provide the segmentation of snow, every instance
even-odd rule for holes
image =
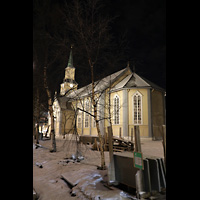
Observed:
[[[51,148],[51,140],[39,141],[41,146],[37,148],[33,148],[33,187],[36,192],[39,196],[39,200],[65,200],[88,199],[98,199],[111,200],[130,199],[127,193],[115,187],[110,187],[112,188],[105,187],[108,179],[107,174],[107,170],[97,170],[97,166],[100,166],[100,152],[96,151],[92,151],[87,145],[81,145],[77,146],[77,142],[72,139],[70,140],[62,139],[56,139],[57,152],[51,153],[49,151]],[[153,150],[151,151],[147,151],[150,145],[154,146],[155,151],[159,150],[161,156],[163,154],[162,149],[162,144],[160,140],[156,142],[151,140],[145,140],[142,144],[143,151],[153,154]],[[77,147],[79,152],[84,159],[78,162],[76,159],[71,159],[72,154],[76,155]],[[109,164],[109,152],[105,152],[105,159],[107,168]],[[71,189],[62,178],[64,178],[70,182],[71,181],[74,187]],[[39,168],[36,163],[42,164],[43,168]],[[70,196],[74,193],[77,196]],[[67,159],[72,161],[65,162]]]
[[[51,140],[40,141],[41,146],[47,148],[41,148],[33,149],[33,186],[40,199],[45,200],[53,200],[88,199],[88,198],[97,199],[98,196],[105,200],[112,199],[120,199],[125,198],[120,195],[121,190],[116,188],[112,190],[102,185],[107,183],[107,170],[97,170],[97,166],[100,166],[100,153],[97,151],[93,151],[89,149],[86,145],[81,145],[80,150],[83,155],[84,159],[79,162],[68,162],[65,166],[59,161],[63,161],[67,156],[69,159],[69,154],[73,153],[73,151],[76,151],[77,147],[76,143],[71,144],[74,141],[68,141],[63,139],[57,140],[57,152],[53,153],[50,153],[49,150],[51,146]],[[71,190],[65,182],[61,178],[63,177],[72,181],[75,186]],[[109,163],[109,153],[105,151],[105,159],[107,167]],[[77,194],[74,198],[70,195],[70,191]],[[36,167],[36,163],[42,164],[43,168]],[[68,147],[68,146],[70,146],[70,151]]]

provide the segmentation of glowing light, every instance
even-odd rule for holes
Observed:
[[[70,85],[71,89],[73,86],[73,84],[71,82]]]

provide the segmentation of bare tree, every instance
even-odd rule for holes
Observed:
[[[47,79],[47,67],[48,66],[44,65],[44,87],[46,90],[46,91],[48,98],[48,107],[51,119],[51,133],[52,147],[51,152],[56,152],[56,143],[55,136],[54,123],[53,108],[53,104],[52,99],[51,92],[48,86]]]
[[[41,75],[41,73],[38,67],[37,66],[37,59],[35,56],[35,61],[33,64],[33,130],[35,138],[35,143],[38,144],[39,142],[39,125],[41,117],[43,117],[44,112],[46,112],[48,111],[46,99],[46,95],[44,90],[43,81],[43,75]]]
[[[52,147],[51,152],[56,152],[56,145],[54,125],[53,107],[54,93],[57,89],[58,84],[59,86],[60,79],[63,69],[65,57],[63,54],[66,53],[65,43],[67,40],[63,33],[59,31],[63,31],[60,27],[61,25],[59,21],[55,21],[55,17],[58,14],[52,14],[56,11],[55,7],[52,7],[52,1],[48,0],[41,1],[37,0],[34,0],[33,5],[34,5],[33,38],[33,57],[35,62],[36,60],[36,65],[34,70],[37,70],[39,75],[33,78],[35,82],[40,81],[40,85],[35,85],[40,92],[46,93],[46,100],[51,119],[51,131]]]
[[[100,15],[99,10],[102,9],[102,3],[98,0],[89,0],[85,1],[75,0],[72,5],[67,5],[63,13],[64,14],[66,23],[71,31],[72,31],[74,36],[73,38],[75,42],[79,43],[86,52],[86,56],[88,61],[88,65],[91,72],[92,92],[92,104],[94,108],[94,118],[96,122],[96,126],[100,143],[101,163],[101,168],[105,170],[105,160],[103,148],[103,141],[101,132],[99,126],[99,122],[97,118],[97,106],[95,100],[95,96],[94,91],[95,87],[94,82],[94,69],[100,56],[101,52],[107,47],[110,40],[109,25],[111,19],[102,15]]]
[[[77,122],[76,116],[77,118],[78,114],[78,111],[84,112],[86,118],[86,115],[90,116],[90,119],[93,119],[95,122],[98,135],[100,144],[101,161],[101,168],[99,169],[103,169],[106,168],[102,166],[102,164],[106,165],[105,164],[105,159],[103,163],[102,163],[104,158],[102,155],[102,151],[104,154],[104,142],[101,131],[100,126],[100,122],[103,120],[108,120],[111,127],[112,129],[112,121],[114,110],[115,109],[111,109],[115,106],[111,103],[111,96],[110,92],[112,87],[113,82],[116,81],[116,78],[118,74],[117,72],[116,74],[108,76],[103,79],[94,82],[84,87],[77,90],[71,90],[71,92],[66,96],[67,98],[67,103],[71,102],[72,103],[75,115],[75,122]],[[92,108],[91,106],[89,110],[85,103],[85,99],[89,100],[91,102]],[[77,126],[76,128],[77,123],[74,123],[74,127],[73,128],[77,130]],[[120,106],[116,109],[120,109],[122,105],[118,105]],[[105,110],[109,111],[105,114],[104,112]],[[82,124],[81,122],[82,126],[83,128],[83,122]],[[81,120],[83,116],[84,115],[82,115]],[[88,118],[88,122],[89,124],[89,120]],[[90,125],[92,126],[92,122]],[[77,133],[77,131],[74,132]]]
[[[34,133],[35,137],[35,144],[39,144],[39,123],[40,113],[40,109],[39,104],[40,106],[39,101],[39,92],[37,88],[36,92],[36,96],[35,97],[33,107],[34,105],[33,110],[34,108],[33,117],[33,126],[35,130],[34,129],[35,135]]]
[[[42,78],[48,104],[48,108],[51,118],[52,151],[56,151],[54,125],[52,104],[53,102],[53,95],[59,84],[61,79],[63,68],[65,64],[68,46],[73,43],[76,48],[76,54],[79,55],[79,64],[87,63],[88,70],[91,70],[92,94],[92,102],[94,109],[94,116],[97,126],[98,135],[100,139],[101,147],[101,166],[103,170],[105,167],[105,162],[103,150],[103,142],[99,126],[99,122],[96,115],[96,106],[94,90],[95,90],[95,79],[100,78],[98,73],[97,73],[105,62],[109,61],[110,66],[116,67],[112,63],[116,63],[120,56],[111,56],[110,52],[113,46],[113,42],[111,46],[112,35],[109,30],[113,18],[107,17],[105,12],[103,12],[103,6],[100,0],[90,0],[82,1],[78,0],[70,1],[63,7],[64,9],[59,8],[59,13],[53,14],[58,7],[52,6],[53,1],[47,0],[42,1],[34,0],[34,26],[34,50],[34,54],[38,61],[38,66],[40,66],[40,74],[44,75]]]

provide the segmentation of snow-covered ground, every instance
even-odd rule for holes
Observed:
[[[39,141],[42,146],[36,149],[35,149],[33,144],[33,185],[34,189],[39,196],[39,200],[65,200],[88,199],[99,199],[98,196],[102,199],[109,200],[115,200],[125,199],[126,193],[114,187],[111,188],[105,187],[107,180],[107,170],[97,170],[97,166],[100,166],[100,153],[97,151],[93,151],[86,145],[80,145],[77,147],[77,144],[75,140],[69,138],[67,139],[57,139],[56,142],[57,148],[57,152],[53,153],[50,153],[49,150],[51,147],[51,141],[49,140],[42,141],[42,140]],[[163,157],[163,150],[161,141],[153,141],[150,139],[142,139],[142,150],[144,154]],[[85,159],[78,162],[74,161],[69,158],[76,153],[77,148],[78,150]],[[68,177],[71,182],[76,185],[71,191],[70,187],[61,179],[63,177]],[[105,157],[106,165],[108,168],[109,162],[109,152],[105,152]],[[71,197],[70,191],[76,193],[76,196]]]

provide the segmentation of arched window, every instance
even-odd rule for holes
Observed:
[[[120,101],[119,96],[117,95],[115,95],[114,100],[114,124],[119,124],[119,117],[120,119],[119,112],[120,107],[119,109]]]
[[[143,124],[142,123],[142,95],[137,91],[133,96],[133,121],[135,125]]]

